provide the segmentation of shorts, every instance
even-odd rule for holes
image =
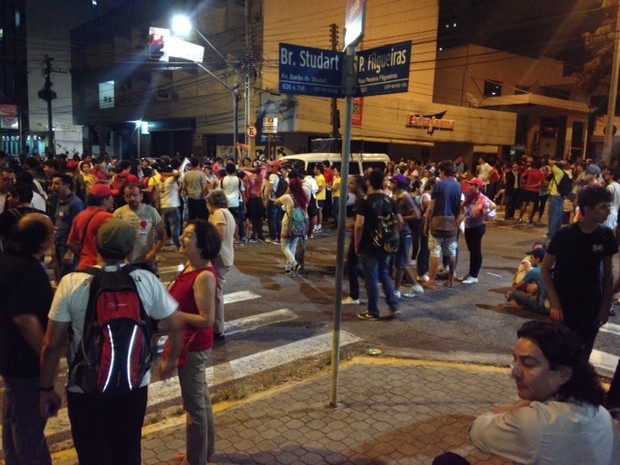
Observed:
[[[526,191],[526,190],[522,192],[521,199],[522,202],[533,202],[533,203],[537,202],[539,194],[538,192]]]
[[[320,209],[324,209],[324,208],[326,201],[324,200],[317,200],[319,210]]]
[[[411,256],[412,240],[412,236],[408,234],[409,235],[401,235],[398,249],[394,257],[394,267],[399,270],[406,270],[409,266]]]
[[[265,215],[265,211],[261,197],[251,197],[248,202],[248,206],[246,215],[248,219],[262,219]]]
[[[430,256],[436,258],[440,258],[444,256],[455,257],[457,253],[457,236],[445,237],[437,238],[431,235],[430,234],[428,247],[429,247]]]

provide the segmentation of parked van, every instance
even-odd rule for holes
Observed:
[[[302,162],[307,173],[312,174],[315,166],[326,160],[330,162],[331,166],[337,168],[341,171],[341,153],[306,153],[304,154],[296,154],[283,157],[283,161],[287,162],[289,166],[298,161]],[[362,174],[369,168],[377,168],[385,170],[390,160],[388,155],[376,153],[351,153],[349,169],[349,174]]]

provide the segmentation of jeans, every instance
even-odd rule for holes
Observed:
[[[296,256],[296,252],[297,246],[300,241],[301,237],[299,236],[295,236],[293,237],[282,237],[281,242],[281,249],[287,261],[286,266],[286,271],[293,269],[297,265]]]
[[[469,277],[477,278],[481,267],[483,258],[482,255],[482,238],[486,230],[486,225],[483,224],[476,227],[465,229],[465,238],[468,249],[470,253]]]
[[[238,229],[239,240],[243,240],[245,237],[245,223],[243,218],[244,212],[243,203],[240,202],[239,207],[229,207],[228,209],[232,214]]]
[[[52,462],[44,434],[46,419],[41,417],[39,413],[39,377],[18,379],[4,378],[3,417],[2,442],[6,465],[51,465]]]
[[[346,267],[349,284],[349,295],[351,299],[358,300],[360,296],[359,278],[359,263],[358,256],[355,252],[354,244],[352,239],[349,246]]]
[[[337,228],[338,224],[339,210],[339,206],[340,198],[338,197],[332,197],[332,208],[331,212],[334,220],[334,227]]]
[[[161,211],[163,220],[166,225],[170,230],[172,239],[174,244],[177,248],[180,247],[180,241],[181,219],[180,211],[176,206],[171,208],[162,208]]]
[[[94,394],[67,393],[67,404],[73,439],[80,465],[141,465],[141,432],[147,404],[148,390],[146,385],[124,396],[105,396]]]
[[[538,296],[535,296],[523,291],[516,290],[511,293],[511,298],[521,306],[531,311],[536,313],[545,315],[549,315],[549,311],[545,307],[544,300]]]
[[[210,354],[210,350],[199,352],[189,352],[186,365],[178,370],[178,375],[184,409],[186,413],[186,462],[190,465],[206,465],[215,453],[215,433],[214,418],[210,396],[205,378],[205,365]]]
[[[281,226],[283,214],[283,210],[279,207],[275,206],[274,202],[270,200],[268,204],[268,223],[269,235],[271,240],[279,240],[281,233]]]
[[[562,226],[563,208],[564,201],[562,196],[554,196],[550,195],[548,199],[549,208],[548,209],[548,239],[551,240],[556,233],[560,230]]]
[[[219,256],[214,261],[217,273],[218,274],[216,284],[215,307],[215,311],[214,334],[223,334],[225,321],[224,310],[224,298],[223,287],[225,276],[231,268],[229,266],[225,266]]]
[[[368,304],[367,308],[369,313],[376,317],[380,317],[380,311],[378,305],[378,283],[381,282],[388,306],[393,312],[399,309],[399,301],[395,294],[393,282],[391,277],[389,264],[390,258],[389,254],[379,252],[375,254],[362,254],[360,258],[362,266],[364,272],[365,286],[367,294]]]

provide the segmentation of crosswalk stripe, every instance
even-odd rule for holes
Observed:
[[[594,349],[590,357],[590,363],[596,367],[610,371],[612,373],[614,373],[620,357],[604,352]]]
[[[241,302],[243,301],[256,299],[261,297],[261,296],[250,291],[238,291],[236,292],[228,293],[224,294],[224,304],[229,304]]]
[[[600,332],[609,333],[617,335],[620,335],[620,325],[608,322],[599,329]]]
[[[254,354],[210,367],[206,369],[206,379],[209,386],[214,386],[246,377],[268,369],[275,368],[300,359],[331,351],[332,333],[325,333]],[[178,377],[169,380],[152,383],[149,387],[149,405],[154,405],[162,401],[179,395],[180,391]],[[341,346],[359,342],[359,338],[347,332],[341,331]]]
[[[331,350],[331,333],[329,333],[281,346],[214,366],[206,369],[206,378],[209,385],[216,385],[255,374],[261,371],[280,366],[298,359],[313,356]],[[260,327],[297,318],[296,314],[288,309],[281,309],[273,311],[229,321],[225,323],[225,332],[230,335],[241,332],[253,330]],[[149,384],[149,406],[180,396],[180,389],[177,377],[164,381],[157,381]],[[46,429],[46,434],[50,435],[64,431],[69,431],[70,427],[66,408],[62,408],[56,417],[49,419]],[[360,341],[359,338],[348,333],[341,332],[341,346]]]

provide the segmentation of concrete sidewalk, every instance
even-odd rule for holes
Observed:
[[[435,456],[448,450],[463,454],[474,464],[504,464],[509,462],[481,454],[467,442],[467,428],[475,416],[494,406],[516,401],[516,392],[507,369],[476,365],[398,359],[359,357],[350,362],[342,363],[339,381],[339,409],[329,407],[330,377],[326,375],[257,394],[239,402],[215,404],[217,444],[214,464],[332,464],[430,464]],[[173,459],[176,452],[183,451],[185,442],[184,417],[175,417],[143,429],[143,465],[180,464]],[[54,465],[77,465],[76,453],[71,450],[54,454]]]

